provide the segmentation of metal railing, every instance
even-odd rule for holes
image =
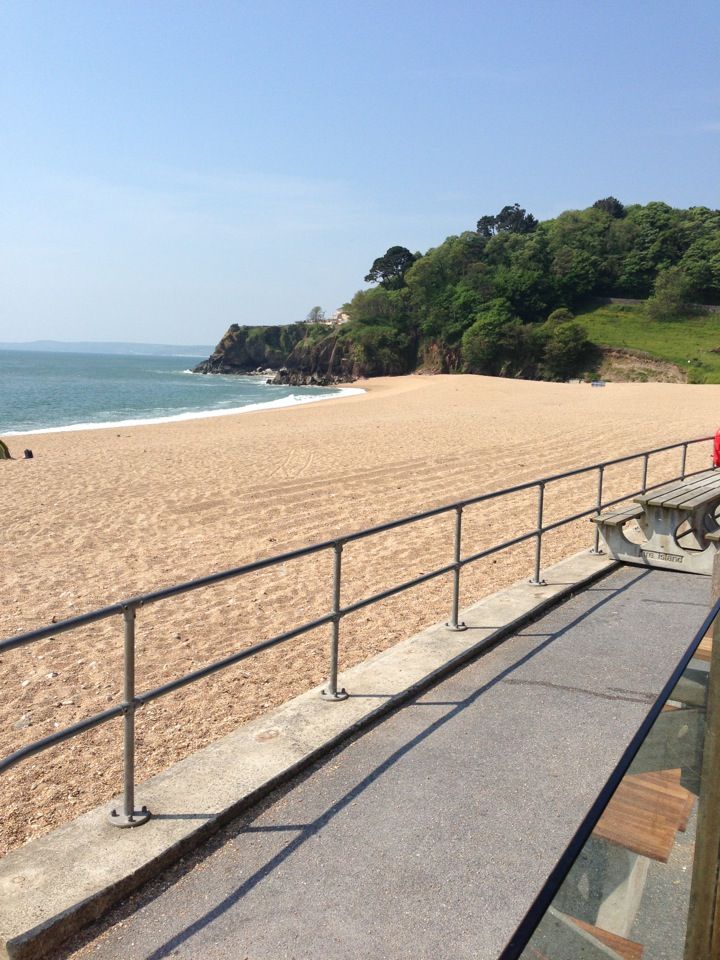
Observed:
[[[124,625],[124,681],[123,702],[20,748],[0,761],[0,773],[35,754],[118,717],[124,717],[123,752],[123,812],[112,811],[111,822],[118,826],[137,826],[149,817],[148,810],[135,810],[134,729],[135,712],[142,706],[255,655],[325,625],[331,627],[329,680],[322,694],[327,700],[340,701],[349,696],[344,689],[338,689],[338,662],[341,621],[348,615],[445,575],[452,574],[452,596],[448,630],[464,630],[465,626],[459,619],[460,578],[464,567],[499,552],[535,539],[534,572],[530,583],[541,584],[543,535],[575,521],[598,514],[602,509],[619,504],[646,491],[649,461],[652,456],[675,450],[681,450],[680,472],[665,481],[686,477],[687,452],[689,447],[710,441],[710,436],[664,446],[583,467],[468,498],[322,542],[135,597],[1,641],[0,654],[75,629],[115,616],[122,617]],[[332,611],[145,692],[137,693],[135,689],[135,628],[137,610],[153,603],[325,551],[331,551],[334,557]],[[343,548],[347,544],[452,512],[455,518],[452,562],[369,596],[343,606],[341,598]],[[463,557],[462,551],[462,513],[468,507],[532,489],[537,490],[537,527],[516,536]],[[545,493],[548,484],[594,472],[598,474],[596,501],[592,507],[548,523],[544,521]],[[642,480],[640,488],[606,501],[604,497],[605,472],[611,466],[642,460]],[[594,551],[599,553],[599,533],[596,529]]]

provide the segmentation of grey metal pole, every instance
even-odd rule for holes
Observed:
[[[333,603],[333,620],[331,624],[331,646],[330,673],[327,687],[321,691],[321,695],[325,700],[339,701],[347,699],[349,695],[344,688],[338,690],[337,686],[339,641],[341,581],[342,571],[341,563],[343,547],[343,541],[337,541],[334,545]]]
[[[462,518],[463,508],[460,504],[456,509],[454,540],[454,560],[455,568],[453,574],[453,593],[451,615],[450,621],[446,625],[448,629],[455,631],[463,631],[467,629],[467,625],[463,622],[458,622],[459,612],[460,578],[461,570],[461,552]]]
[[[135,625],[136,607],[131,604],[124,608],[123,614],[124,624],[124,706],[125,710],[123,722],[124,732],[123,758],[124,764],[123,812],[119,815],[115,808],[110,812],[110,821],[115,827],[134,827],[146,822],[151,814],[144,805],[140,811],[135,811],[134,788],[134,721],[135,707],[134,703],[135,691]]]
[[[535,555],[535,567],[534,576],[529,582],[534,585],[540,585],[545,582],[540,578],[543,521],[544,505],[544,495],[545,483],[538,483],[537,529]]]
[[[681,478],[685,480],[686,470],[687,448],[688,446],[686,442],[684,442],[682,447],[681,472]]]
[[[599,471],[596,509],[598,516],[601,512],[602,508],[603,489],[604,469],[604,465],[600,465],[598,469]],[[594,548],[590,552],[594,554],[600,554],[599,540],[600,536],[599,525],[596,524]]]
[[[646,492],[647,488],[647,482],[649,459],[649,454],[645,452],[644,457],[643,471],[642,484],[642,493]]]

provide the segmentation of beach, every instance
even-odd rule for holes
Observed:
[[[677,384],[555,384],[471,376],[413,376],[362,381],[365,394],[301,406],[183,422],[8,437],[15,458],[30,446],[35,458],[0,462],[3,515],[3,565],[0,637],[6,638],[131,597],[478,494],[646,449],[715,433],[720,387]],[[137,617],[137,689],[141,692],[331,610],[333,556],[327,552],[142,608]],[[180,758],[327,678],[330,628],[325,626],[144,707],[137,715],[137,780],[142,781]],[[0,656],[2,755],[122,700],[122,619],[117,617]],[[0,854],[116,796],[122,784],[120,721],[115,720],[22,763],[3,775],[4,815],[0,824]],[[343,603],[350,603],[452,561],[453,513],[348,545],[343,554]],[[341,624],[340,667],[349,667],[450,614],[451,582],[447,576],[345,618]],[[462,533],[468,554],[535,527],[537,495],[532,491],[468,509]],[[533,572],[533,540],[484,560],[463,572],[460,603],[467,604]],[[578,477],[546,492],[549,519],[593,505],[597,474]],[[543,564],[592,546],[594,527],[585,518],[546,536]],[[609,469],[607,488],[639,486],[642,467]],[[680,472],[678,452],[652,460],[650,483]],[[692,453],[687,470],[710,466],[711,443]]]

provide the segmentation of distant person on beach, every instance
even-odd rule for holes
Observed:
[[[24,458],[27,459],[31,459],[34,457],[33,453],[31,449],[25,449],[24,452]]]

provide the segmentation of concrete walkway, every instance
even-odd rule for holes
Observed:
[[[168,879],[152,883],[130,908],[122,908],[89,938],[60,956],[159,960],[166,957],[268,960],[316,958],[464,958],[495,960],[557,860],[708,611],[708,579],[626,566],[578,595],[360,735],[232,825]]]

